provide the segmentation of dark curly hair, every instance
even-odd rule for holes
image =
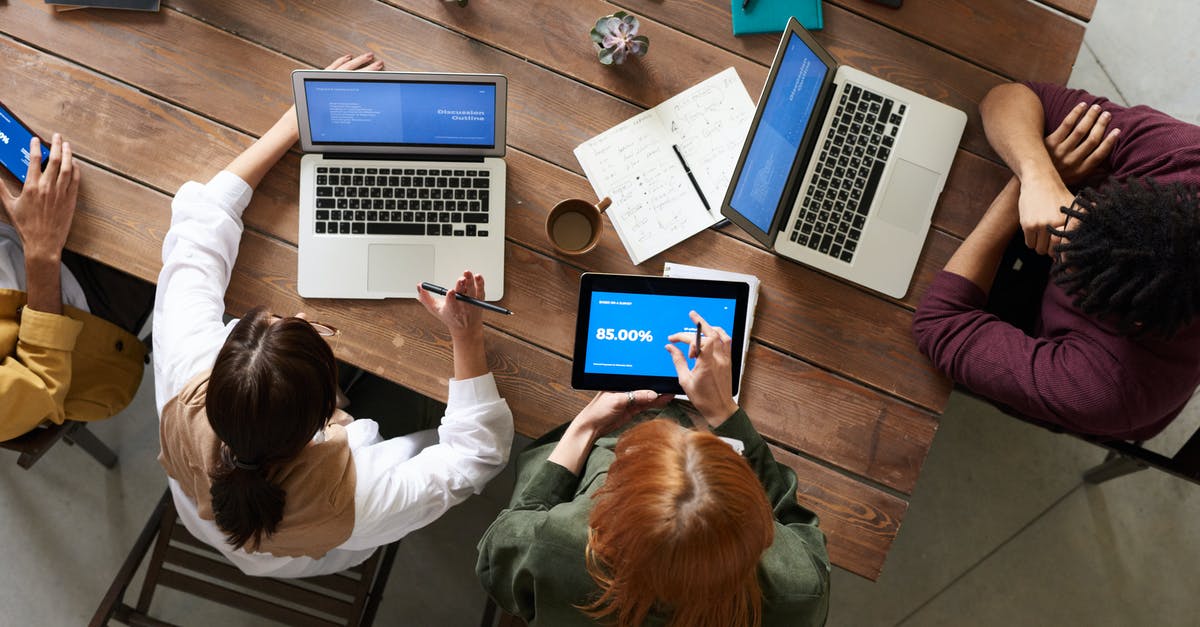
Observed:
[[[1122,333],[1132,336],[1152,334],[1168,338],[1193,321],[1200,312],[1200,187],[1183,183],[1159,183],[1151,179],[1133,179],[1107,183],[1098,189],[1088,188],[1081,191],[1072,207],[1061,208],[1071,221],[1079,221],[1069,232],[1049,229],[1064,240],[1055,250],[1059,258],[1052,271],[1052,280],[1074,298],[1074,304],[1085,313],[1114,322]]]

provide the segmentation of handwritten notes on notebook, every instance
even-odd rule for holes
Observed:
[[[598,197],[608,196],[614,201],[607,213],[633,262],[637,265],[723,219],[719,210],[754,113],[754,104],[736,72],[732,67],[581,144],[574,152]],[[696,180],[694,185],[685,168],[684,161]]]

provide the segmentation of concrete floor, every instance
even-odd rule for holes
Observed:
[[[1200,535],[1192,524],[1200,515],[1200,487],[1150,470],[1094,487],[1083,486],[1079,474],[1103,457],[1097,448],[1007,418],[986,405],[956,393],[945,414],[904,523],[878,583],[835,569],[830,625],[1196,625],[1200,606],[1194,583],[1200,579]],[[31,472],[18,469],[9,455],[0,455],[0,533],[5,584],[0,587],[0,625],[76,625],[87,621],[166,483],[155,459],[158,447],[151,381],[148,375],[134,404],[121,416],[94,426],[95,432],[121,455],[117,469],[105,471],[78,449],[58,445]],[[1070,83],[1125,103],[1148,103],[1181,118],[1200,124],[1200,82],[1192,80],[1200,49],[1190,30],[1200,11],[1184,0],[1100,0]],[[477,496],[404,541],[377,624],[476,625],[484,597],[474,578],[475,541],[508,499],[512,478],[507,473]],[[155,609],[162,618],[184,624],[260,625],[261,620],[166,591],[156,598]],[[1200,424],[1200,401],[1194,401],[1184,415],[1150,446],[1171,454]]]

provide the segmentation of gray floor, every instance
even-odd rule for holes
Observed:
[[[1101,459],[1098,449],[1003,417],[987,406],[955,394],[944,417],[903,526],[879,582],[872,583],[840,570],[835,571],[830,625],[1195,625],[1200,606],[1194,583],[1200,579],[1199,487],[1149,470],[1096,487],[1083,487],[1079,474]],[[20,471],[8,455],[0,458],[0,523],[5,585],[0,586],[0,625],[76,625],[87,620],[163,488],[149,376],[135,404],[122,415],[93,427],[116,450],[122,458],[116,470],[104,471],[80,451],[62,445],[53,450],[31,471]],[[1127,103],[1148,103],[1189,121],[1200,122],[1200,82],[1193,80],[1200,49],[1190,30],[1200,11],[1184,0],[1101,0],[1070,83]],[[503,476],[485,492],[404,541],[378,624],[475,625],[484,598],[473,577],[474,542],[508,498],[512,476]],[[186,624],[258,625],[263,621],[167,592],[156,599],[156,610],[166,619]],[[1193,402],[1188,412],[1152,445],[1169,453],[1200,425],[1200,401]]]

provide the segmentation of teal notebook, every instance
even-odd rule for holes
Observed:
[[[822,0],[750,0],[747,9],[743,12],[742,5],[743,0],[731,0],[733,35],[783,32],[790,16],[794,16],[807,30],[819,30],[823,27]]]

